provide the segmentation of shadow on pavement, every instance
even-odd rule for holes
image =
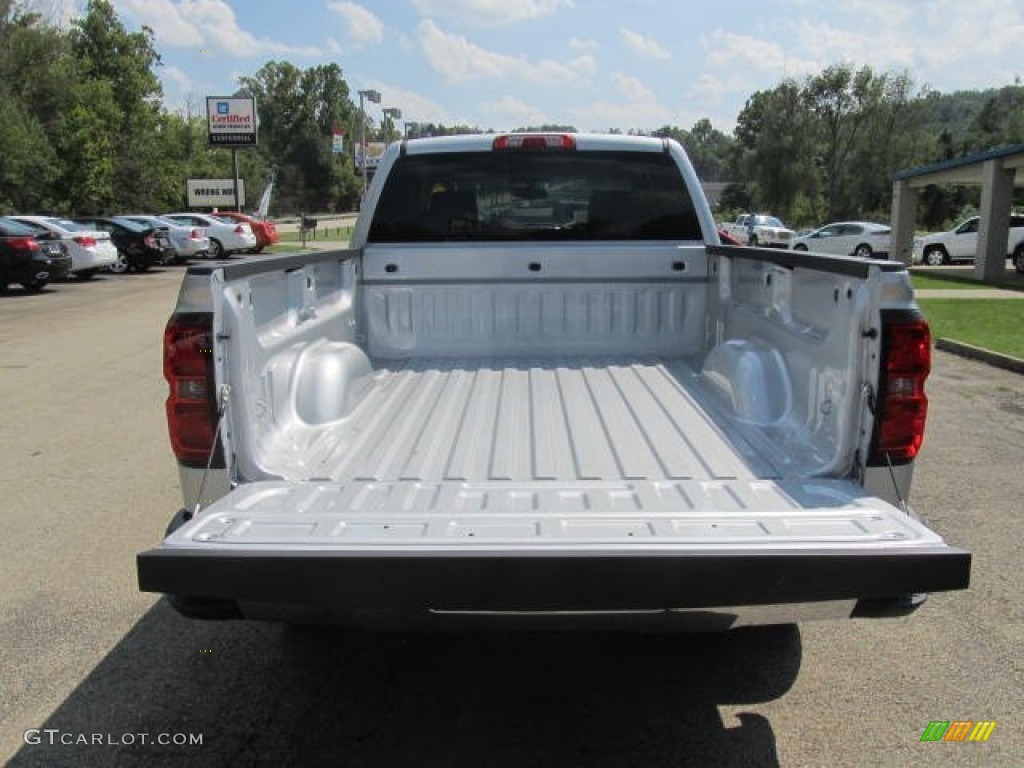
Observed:
[[[150,610],[39,729],[57,729],[57,734],[40,733],[40,744],[23,745],[11,766],[171,765],[520,766],[576,766],[779,765],[770,721],[754,713],[739,714],[738,723],[722,723],[717,706],[757,703],[780,697],[790,688],[800,667],[801,641],[796,627],[738,630],[722,635],[542,635],[536,634],[372,635],[329,629],[293,629],[265,624],[194,622],[180,618],[163,600]],[[153,742],[159,734],[202,734],[201,746],[141,744],[143,732]],[[110,744],[81,744],[97,735]]]

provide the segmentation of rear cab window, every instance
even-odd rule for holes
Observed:
[[[680,170],[671,156],[663,153],[588,150],[564,152],[453,152],[398,157],[388,176],[370,228],[368,241],[380,243],[447,241],[628,240],[703,240],[698,219]]]

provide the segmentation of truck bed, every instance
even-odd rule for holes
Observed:
[[[563,137],[555,148],[482,137],[391,147],[365,204],[381,217],[361,216],[349,250],[192,268],[179,298],[165,361],[186,503],[161,547],[139,555],[140,588],[171,595],[184,615],[333,621],[362,624],[476,617],[563,619],[582,616],[630,622],[640,614],[661,626],[711,612],[720,626],[913,609],[920,593],[965,587],[970,559],[918,521],[903,504],[912,466],[868,466],[865,453],[877,441],[920,437],[909,420],[876,425],[877,404],[908,381],[888,371],[887,324],[915,312],[903,265],[714,245],[714,224],[681,148],[671,142],[617,137]],[[895,353],[921,362],[919,322],[904,322]],[[673,179],[655,205],[643,192],[674,161]],[[539,189],[553,193],[543,205],[505,205]],[[547,218],[540,229],[513,220],[522,207]]]
[[[307,479],[374,482],[513,481],[720,480],[778,476],[774,465],[737,434],[727,435],[683,382],[695,382],[698,378],[682,359],[546,359],[419,359],[397,364],[392,360],[374,370],[371,387],[349,418],[322,430],[305,455]]]

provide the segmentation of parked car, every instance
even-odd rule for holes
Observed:
[[[887,225],[860,221],[832,223],[797,238],[791,244],[792,250],[811,251],[868,258],[887,258],[890,251],[891,227]]]
[[[112,240],[118,251],[118,258],[110,268],[111,272],[122,273],[132,270],[143,272],[155,264],[174,256],[175,252],[165,232],[153,227],[119,217],[80,217],[73,220],[89,227],[109,233]]]
[[[69,273],[72,261],[59,237],[51,238],[45,234],[41,242],[34,230],[21,223],[8,218],[0,218],[0,292],[4,292],[10,283],[19,282],[26,291],[38,292],[51,280],[62,278]]]
[[[788,248],[796,233],[787,227],[776,217],[763,214],[741,214],[733,223],[723,223],[719,228],[744,245],[781,248]]]
[[[273,222],[268,219],[258,219],[247,214],[234,212],[218,212],[216,216],[223,219],[228,219],[238,223],[248,223],[257,239],[257,247],[252,249],[252,253],[259,253],[266,247],[276,244],[280,241],[280,237]]]
[[[233,222],[213,215],[194,213],[172,213],[160,215],[161,217],[183,224],[204,228],[210,240],[208,256],[217,259],[234,253],[250,251],[257,247],[258,243],[251,227],[245,223]]]
[[[915,238],[912,257],[914,263],[925,263],[931,266],[937,266],[954,262],[974,262],[977,253],[980,218],[975,216],[965,220],[949,231],[930,234],[923,237]],[[1006,256],[1013,259],[1018,271],[1024,272],[1024,214],[1014,213],[1010,218]]]
[[[9,218],[19,222],[32,229],[38,234],[45,232],[57,235],[65,247],[72,261],[71,272],[80,280],[90,279],[98,272],[114,265],[117,260],[117,250],[108,232],[91,229],[65,218],[35,215],[16,215]]]
[[[166,263],[184,263],[190,258],[201,258],[206,256],[210,247],[210,240],[203,228],[151,215],[132,214],[119,216],[141,224],[165,230],[170,241],[175,251],[175,257]]]

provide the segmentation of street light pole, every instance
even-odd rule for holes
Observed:
[[[381,101],[381,95],[378,91],[372,90],[359,90],[358,94],[360,102],[361,136],[361,145],[360,154],[362,165],[362,180],[363,192],[362,197],[364,200],[367,193],[367,171],[366,152],[367,148],[366,143],[366,116],[364,106],[364,98],[368,101],[379,104]]]
[[[391,122],[389,125],[387,139],[390,140],[391,136],[391,127],[395,127],[396,125],[395,121],[400,120],[402,116],[402,113],[400,109],[391,107],[393,108],[385,108],[382,110],[385,117],[390,118]]]

